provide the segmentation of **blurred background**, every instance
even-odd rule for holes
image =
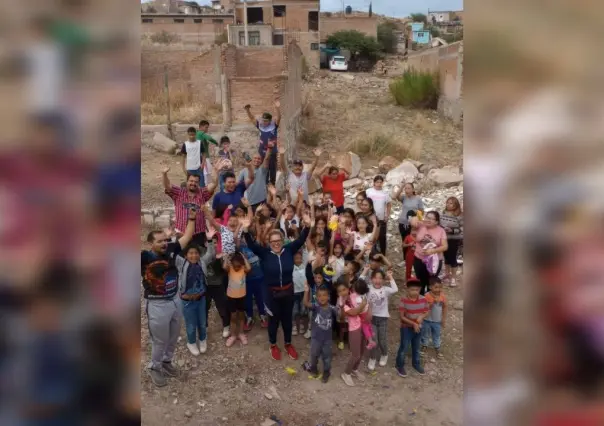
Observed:
[[[139,375],[140,330],[138,269],[140,190],[140,66],[138,25],[140,9],[138,2],[66,0],[4,2],[0,19],[0,126],[2,133],[0,148],[0,313],[0,425],[140,424]]]
[[[463,5],[466,12],[464,98],[464,170],[466,175],[465,282],[464,334],[465,423],[469,425],[603,425],[604,419],[604,169],[602,52],[604,40],[600,35],[604,3],[578,1],[526,2],[517,1],[469,0]]]

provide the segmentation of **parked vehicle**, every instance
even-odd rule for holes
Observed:
[[[330,70],[335,71],[348,71],[348,63],[347,59],[343,56],[333,56],[330,61],[329,64]]]

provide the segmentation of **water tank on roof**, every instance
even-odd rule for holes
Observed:
[[[352,8],[349,4],[349,6],[346,6],[345,11],[346,14],[349,15],[352,13]]]

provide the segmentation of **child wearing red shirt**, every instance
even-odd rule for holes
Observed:
[[[405,261],[405,276],[407,282],[411,277],[412,269],[414,261],[415,253],[415,246],[417,233],[417,229],[413,229],[410,234],[406,236],[403,242],[403,248],[410,248],[406,250]]]

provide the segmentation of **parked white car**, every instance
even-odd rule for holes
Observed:
[[[348,62],[346,58],[342,56],[333,56],[330,61],[329,64],[330,70],[335,71],[348,71]]]

